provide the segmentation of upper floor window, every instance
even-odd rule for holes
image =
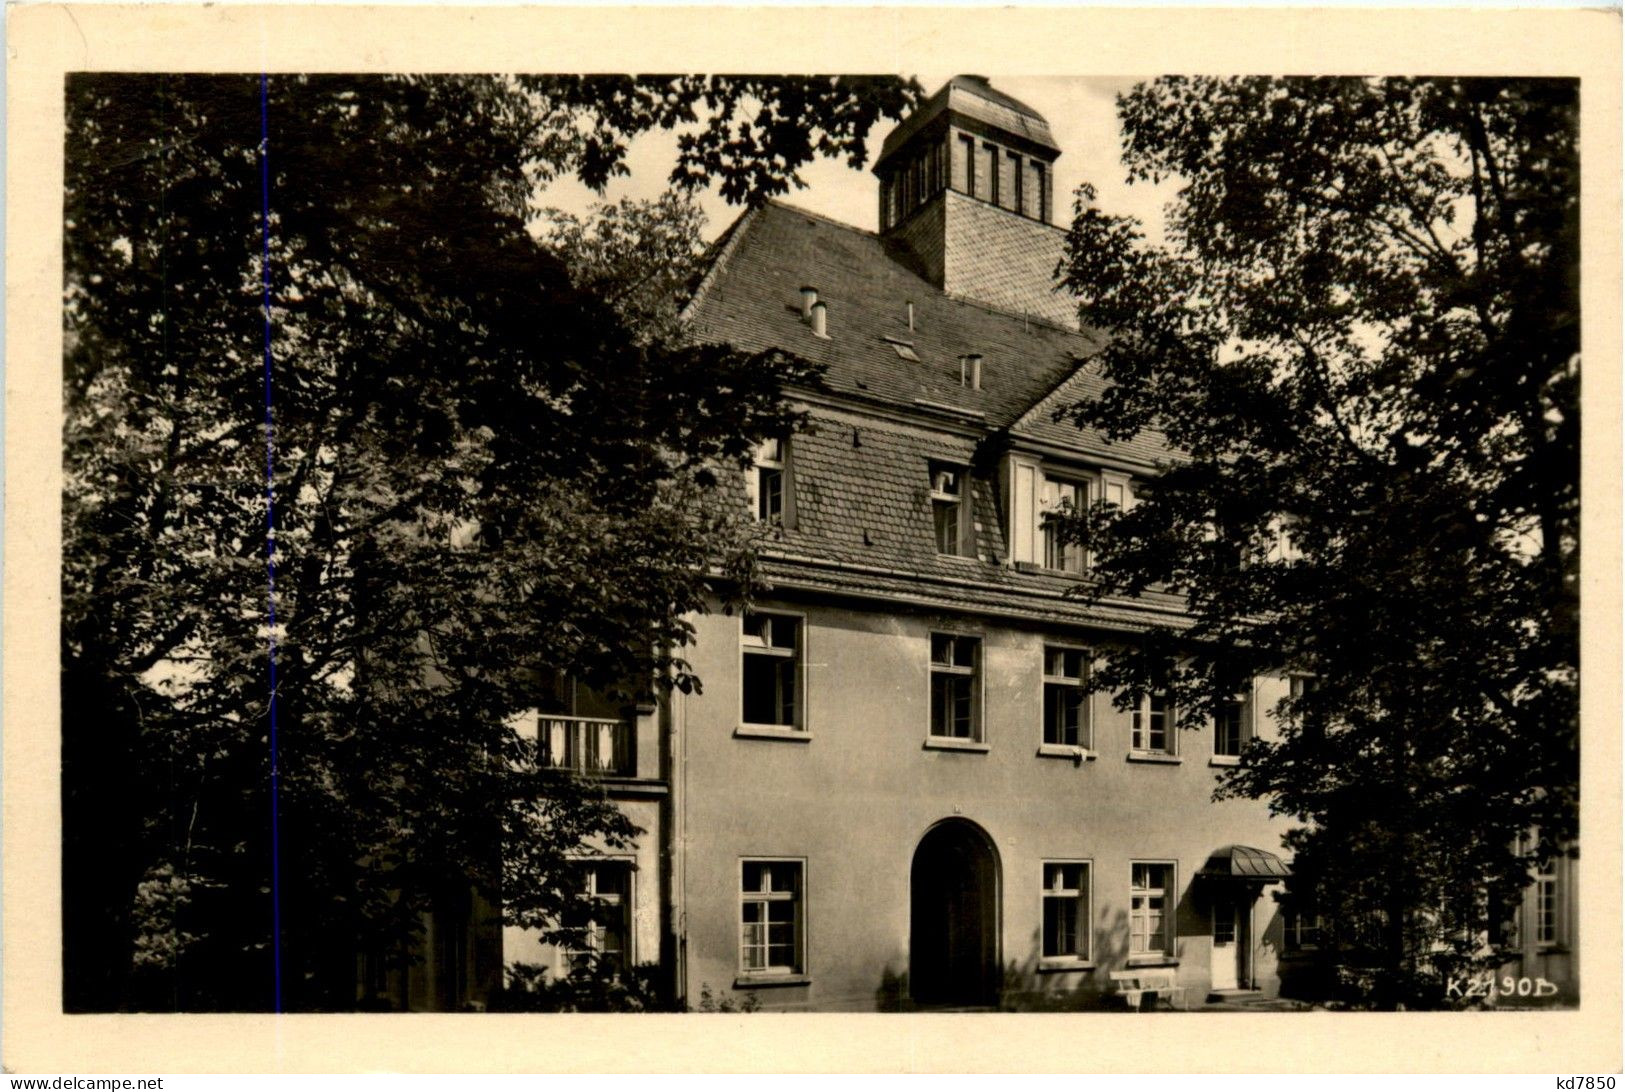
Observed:
[[[1084,551],[1078,543],[1066,541],[1054,518],[1082,512],[1088,504],[1089,490],[1087,481],[1045,477],[1041,488],[1040,505],[1044,551],[1043,565],[1048,569],[1079,573],[1084,570]]]
[[[1090,744],[1087,719],[1086,654],[1083,650],[1047,646],[1044,651],[1044,743],[1088,748]]]
[[[1090,885],[1090,865],[1086,862],[1045,861],[1043,865],[1043,959],[1086,961],[1090,958],[1089,911]]]
[[[742,720],[747,724],[795,728],[799,726],[800,704],[799,699],[801,632],[801,619],[792,615],[749,612],[743,617],[742,657]]]
[[[1222,700],[1218,705],[1215,717],[1214,753],[1216,757],[1228,757],[1239,758],[1248,736],[1247,716],[1248,704],[1241,696]]]
[[[981,734],[977,705],[980,641],[975,637],[946,634],[932,634],[931,642],[931,736],[979,741]]]
[[[977,191],[976,182],[976,167],[975,144],[974,138],[961,134],[958,138],[961,150],[964,167],[963,189],[965,193],[975,197]]]
[[[758,975],[788,975],[801,973],[804,967],[803,866],[799,861],[767,860],[747,860],[742,862],[741,902],[740,969],[742,973]]]
[[[968,536],[966,532],[967,516],[965,497],[966,476],[963,468],[938,464],[931,464],[931,498],[935,544],[938,554],[959,555],[967,554]]]
[[[748,482],[748,490],[752,495],[754,516],[761,521],[783,521],[786,515],[787,445],[782,438],[773,438],[762,442],[758,447]]]
[[[1046,191],[1047,181],[1044,163],[1032,159],[1028,164],[1032,172],[1031,189],[1034,206],[1032,214],[1035,219],[1047,220],[1048,195]]]
[[[1295,534],[1296,522],[1292,517],[1282,516],[1272,521],[1270,528],[1270,541],[1268,547],[1268,560],[1294,564],[1302,559],[1302,552]]]
[[[1089,561],[1085,544],[1065,541],[1059,527],[1052,522],[1052,514],[1082,513],[1099,501],[1125,511],[1135,505],[1130,477],[1118,471],[1046,464],[1027,456],[1017,455],[1009,458],[1000,487],[1008,490],[1008,542],[1011,562],[1079,574],[1086,572]]]
[[[1302,703],[1318,689],[1319,681],[1315,676],[1306,674],[1293,674],[1288,676],[1289,702],[1287,718],[1288,722],[1300,728],[1306,735],[1312,732],[1317,736],[1321,734],[1321,718],[1318,714],[1313,717],[1308,716]]]
[[[1174,753],[1174,709],[1170,694],[1166,689],[1158,687],[1140,695],[1132,715],[1131,748],[1135,752],[1170,755]]]

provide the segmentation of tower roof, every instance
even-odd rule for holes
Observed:
[[[986,77],[975,75],[958,75],[949,80],[885,138],[875,169],[877,173],[882,165],[924,128],[945,115],[951,115],[960,124],[969,123],[984,130],[997,133],[1013,143],[1027,145],[1027,151],[1049,153],[1044,157],[1053,161],[1060,153],[1046,120],[1033,108],[992,86]]]

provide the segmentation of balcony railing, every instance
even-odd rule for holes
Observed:
[[[630,776],[634,773],[632,747],[632,726],[623,720],[541,714],[537,717],[538,761],[545,767],[570,769],[584,774],[602,776]]]

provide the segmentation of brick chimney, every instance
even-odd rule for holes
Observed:
[[[874,170],[880,181],[880,228],[894,255],[949,294],[1073,327],[1077,325],[1075,304],[1053,291],[1055,268],[1061,256],[1064,232],[1050,223],[1053,205],[1053,164],[1060,152],[1043,117],[1030,107],[993,88],[983,76],[956,76],[887,136]]]

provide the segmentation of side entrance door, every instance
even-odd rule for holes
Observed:
[[[1222,896],[1215,899],[1213,910],[1212,950],[1211,963],[1211,989],[1216,990],[1237,990],[1244,980],[1245,970],[1244,961],[1246,952],[1245,923],[1243,909],[1238,900]]]

